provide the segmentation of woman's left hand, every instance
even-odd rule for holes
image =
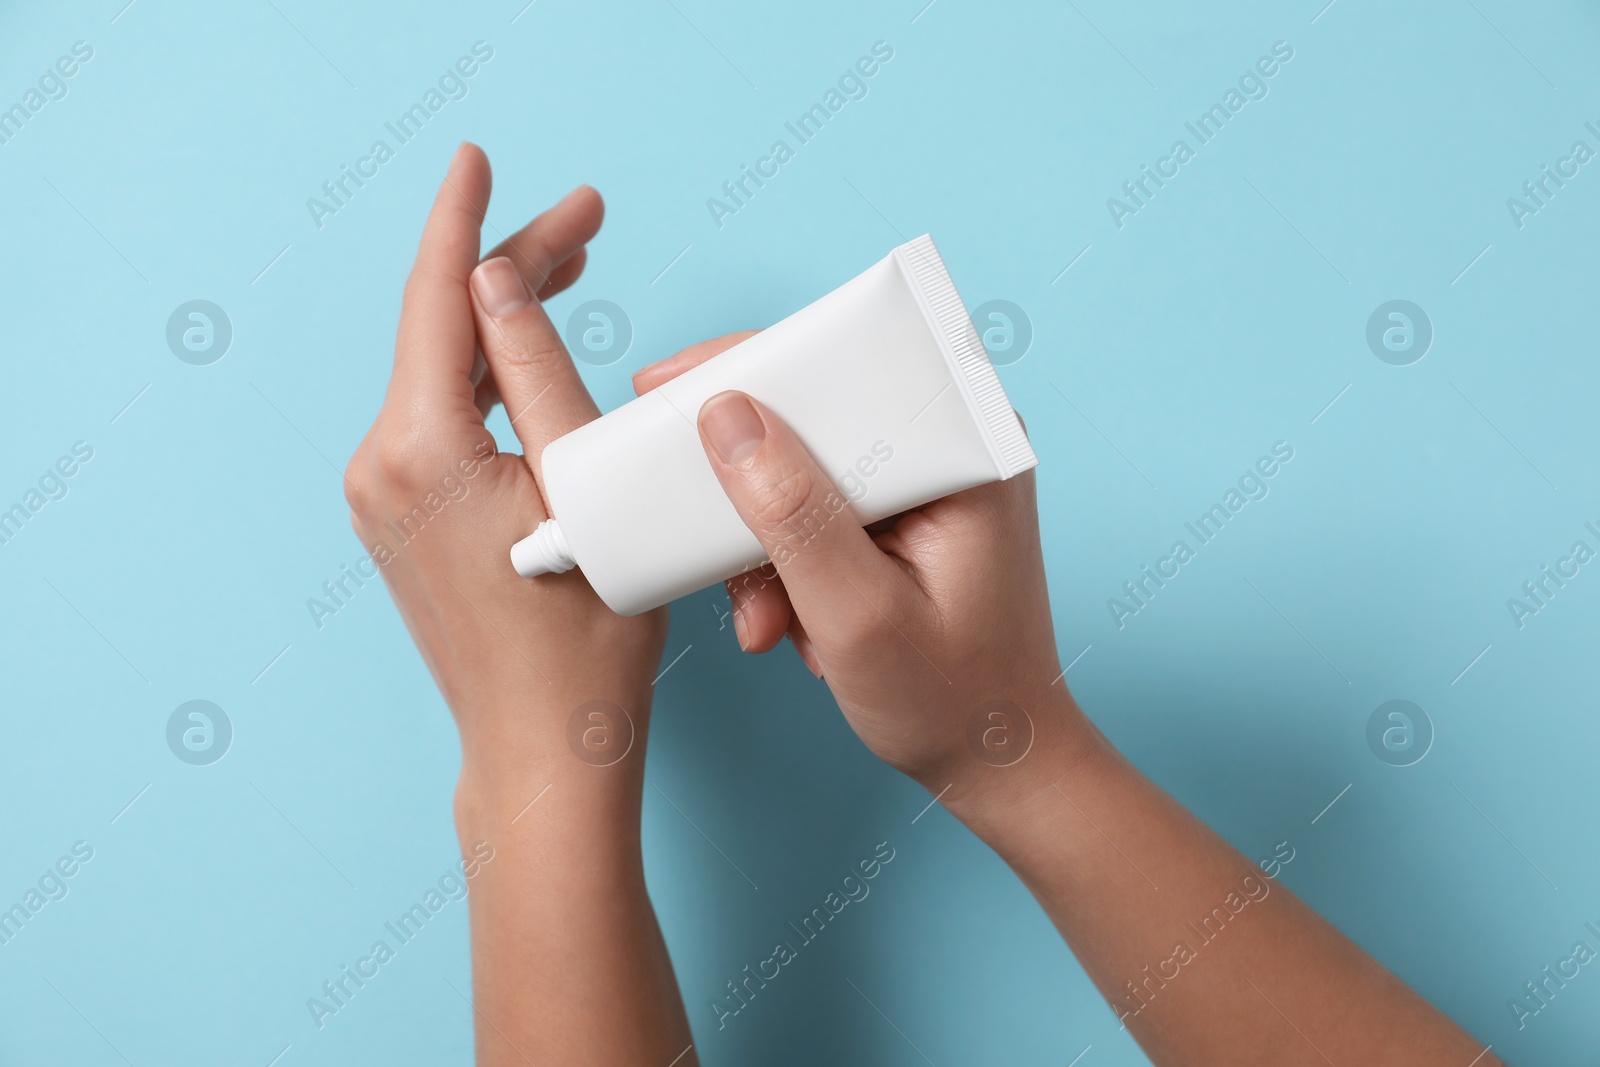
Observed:
[[[519,786],[552,760],[575,761],[567,746],[567,719],[591,699],[621,706],[640,735],[631,755],[641,766],[650,687],[666,636],[666,609],[633,618],[618,617],[602,603],[578,570],[524,581],[509,564],[508,548],[547,517],[538,456],[549,442],[599,415],[541,301],[576,281],[604,211],[598,192],[581,186],[479,261],[480,228],[491,193],[489,161],[478,147],[464,143],[455,154],[424,230],[413,270],[406,284],[392,373],[382,410],[349,464],[345,484],[356,532],[381,569],[395,602],[457,721],[463,748],[463,783],[490,791]],[[504,403],[525,455],[498,453],[483,413],[498,400]],[[481,342],[489,373],[478,381],[473,363]]]

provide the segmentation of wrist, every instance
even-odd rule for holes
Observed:
[[[1115,752],[1084,714],[1062,684],[1024,705],[996,702],[975,712],[964,746],[931,771],[916,777],[954,816],[995,847],[1004,830],[1035,809],[1052,809],[1059,800],[1054,789],[1065,787],[1090,766]]]
[[[638,857],[640,843],[642,776],[622,767],[592,768],[569,758],[549,764],[537,764],[521,775],[483,775],[464,765],[454,794],[454,819],[457,836],[464,851],[484,840],[500,851],[581,858],[587,866]]]
[[[574,764],[642,771],[642,756],[651,707],[651,691],[647,684],[567,684],[559,678],[555,685],[480,687],[478,693],[448,700],[460,735],[463,774],[492,788]]]
[[[609,836],[631,826],[636,839],[642,795],[649,705],[647,697],[625,702],[608,700],[546,701],[488,714],[460,715],[461,767],[455,794],[456,827],[464,842],[491,833],[520,833],[542,822],[536,816],[542,809],[557,807],[579,828],[604,829]]]

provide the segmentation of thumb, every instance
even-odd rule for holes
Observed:
[[[775,563],[796,612],[812,636],[823,643],[830,637],[874,632],[895,615],[908,581],[903,571],[877,548],[851,509],[849,503],[790,428],[760,403],[740,392],[730,391],[715,395],[700,408],[698,426],[709,461],[732,505]]]

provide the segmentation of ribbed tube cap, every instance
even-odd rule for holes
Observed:
[[[576,566],[576,561],[557,522],[553,519],[542,521],[533,533],[514,544],[510,553],[511,561],[518,574],[525,578],[532,578],[543,574],[567,572]]]

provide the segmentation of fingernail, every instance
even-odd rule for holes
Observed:
[[[495,318],[501,318],[520,310],[530,302],[527,289],[515,267],[508,258],[498,257],[482,263],[473,272],[472,285],[480,305],[486,313]]]
[[[726,464],[739,465],[755,453],[766,436],[765,425],[746,395],[730,391],[716,395],[701,408],[699,419],[701,431]]]
[[[640,378],[650,367],[646,367],[630,376],[630,383],[636,395],[641,395],[640,382]]]
[[[741,650],[747,650],[749,645],[746,626],[741,610],[736,607],[733,612],[734,627]]]
[[[791,631],[788,636],[806,667],[819,679],[823,679],[823,674],[819,659],[808,635]]]

